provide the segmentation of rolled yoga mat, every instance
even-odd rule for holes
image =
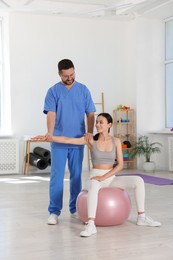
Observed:
[[[48,160],[44,158],[39,156],[39,155],[32,153],[30,153],[30,156],[29,163],[34,166],[41,170],[45,169],[47,168],[49,163],[48,164]]]
[[[50,151],[41,147],[35,147],[33,151],[33,153],[40,156],[45,159],[49,160],[50,156]]]

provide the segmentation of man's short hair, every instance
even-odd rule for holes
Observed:
[[[68,59],[64,59],[60,61],[59,60],[58,67],[59,72],[62,70],[66,70],[72,68],[74,68],[74,65],[72,61]]]

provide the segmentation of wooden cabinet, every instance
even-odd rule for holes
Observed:
[[[123,152],[124,168],[136,168],[136,158],[132,158],[131,154],[132,148],[134,144],[136,141],[136,124],[135,113],[134,109],[129,109],[125,110],[122,109],[118,110],[113,110],[113,135],[116,137],[120,138],[122,145]]]

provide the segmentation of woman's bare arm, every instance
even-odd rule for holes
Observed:
[[[31,137],[31,141],[40,142],[55,142],[60,143],[69,144],[84,145],[88,143],[86,142],[84,137],[78,138],[73,138],[62,136],[48,136],[38,135],[40,136],[36,136],[32,138]]]

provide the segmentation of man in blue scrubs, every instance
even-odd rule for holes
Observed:
[[[94,112],[96,111],[90,92],[86,86],[76,81],[75,80],[75,69],[71,60],[63,59],[58,64],[58,70],[61,81],[56,84],[49,89],[45,98],[44,113],[47,114],[47,127],[48,131],[46,136],[55,135],[59,136],[80,137],[85,134],[88,139],[93,132],[94,122]],[[63,202],[64,175],[66,162],[68,159],[68,166],[70,174],[70,192],[69,209],[71,214],[75,216],[76,210],[76,200],[78,195],[81,190],[81,177],[84,148],[84,146],[56,143],[51,143],[51,165],[50,188],[50,203],[48,209],[50,213],[47,224],[54,225],[58,223],[58,217],[61,213]],[[85,129],[85,113],[87,118],[87,133]]]

